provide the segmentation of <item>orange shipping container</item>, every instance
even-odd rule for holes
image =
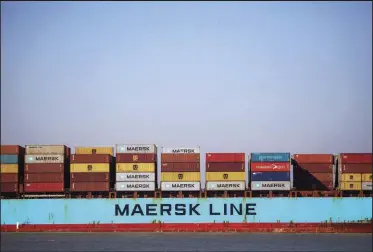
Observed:
[[[1,147],[0,154],[3,155],[24,155],[24,147],[22,147],[18,145],[1,145]]]
[[[334,162],[334,156],[331,154],[295,154],[293,157],[294,160],[298,163],[308,163],[315,164],[319,163],[326,164],[333,164]]]
[[[199,153],[183,154],[174,154],[162,153],[161,156],[161,162],[167,163],[186,162],[200,162],[200,155]]]

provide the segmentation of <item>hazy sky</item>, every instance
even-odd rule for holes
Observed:
[[[106,3],[102,2],[41,2],[15,3],[1,3],[1,144],[65,144],[72,147],[86,145],[114,145],[120,143],[152,143],[166,147],[201,147],[203,161],[205,152],[266,152],[317,153],[372,152],[372,2],[269,3],[239,2],[197,2],[193,3],[179,2]]]

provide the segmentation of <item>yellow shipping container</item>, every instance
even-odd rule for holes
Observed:
[[[206,175],[206,181],[245,181],[245,172],[207,172]]]
[[[372,182],[372,174],[370,173],[366,173],[362,174],[362,182]]]
[[[18,173],[19,169],[19,168],[18,164],[1,164],[0,173]]]
[[[110,164],[106,163],[86,163],[84,164],[79,163],[75,164],[71,164],[70,167],[70,172],[73,173],[81,173],[88,172],[86,173],[97,172],[110,172]]]
[[[113,155],[113,153],[114,147],[76,147],[75,150],[75,154],[108,154]]]
[[[343,173],[342,175],[341,173],[341,177],[340,181],[343,182],[361,182],[362,178],[362,177],[360,173]]]
[[[117,163],[116,166],[116,172],[122,173],[123,172],[155,172],[155,163]]]
[[[360,182],[342,182],[340,185],[340,190],[344,191],[348,191],[361,190],[362,186],[362,183]]]
[[[162,172],[161,175],[161,181],[166,182],[174,182],[178,181],[191,182],[200,181],[200,172]]]

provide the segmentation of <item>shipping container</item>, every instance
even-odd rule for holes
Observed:
[[[70,189],[73,192],[106,192],[110,190],[110,187],[109,182],[71,182]]]
[[[340,190],[345,191],[349,191],[353,190],[351,191],[361,190],[362,188],[362,183],[360,182],[341,182],[340,185]]]
[[[74,154],[70,156],[70,163],[112,163],[113,158],[111,155],[107,154]]]
[[[18,182],[18,173],[0,173],[0,182],[3,183],[14,183]]]
[[[363,163],[368,164],[372,164],[372,153],[341,153],[341,158],[339,159],[342,164]]]
[[[206,190],[209,191],[241,191],[245,190],[245,181],[237,181],[221,182],[213,181],[210,181],[206,182]]]
[[[251,162],[250,165],[249,170],[252,172],[273,172],[277,171],[286,172],[290,172],[290,163],[288,162],[279,162],[275,163],[269,162]]]
[[[7,155],[2,155],[0,156],[1,160],[1,164],[18,164],[19,162],[19,160],[18,155],[13,155],[5,154]]]
[[[155,181],[155,173],[116,173],[116,180],[117,182],[121,181],[126,182],[136,182],[147,181],[152,182],[150,181]]]
[[[9,183],[1,183],[0,186],[1,190],[0,192],[3,193],[14,193],[18,192],[18,183],[11,182]]]
[[[223,163],[206,163],[206,172],[244,172],[245,170],[245,163],[225,163],[221,162]]]
[[[206,162],[209,163],[221,162],[226,163],[238,163],[245,162],[245,153],[206,153]]]
[[[162,153],[175,154],[199,154],[200,152],[200,148],[184,148],[180,147],[182,148],[162,148]]]
[[[105,173],[110,172],[110,164],[108,163],[90,163],[84,164],[78,163],[80,164],[71,164],[70,167],[70,172],[73,173],[77,172],[78,173],[90,173],[103,172]]]
[[[109,182],[110,180],[110,173],[108,172],[104,173],[106,172],[88,173],[84,172],[82,173],[71,173],[70,176],[71,179],[69,180],[72,182]]]
[[[250,162],[290,162],[290,153],[251,153],[251,154],[249,157]]]
[[[334,158],[333,154],[295,154],[292,159],[298,163],[318,164],[333,164],[334,162]]]
[[[154,191],[155,189],[155,182],[117,182],[115,186],[116,187],[116,191]]]
[[[186,162],[200,162],[200,154],[161,154],[161,162],[167,163]]]
[[[372,182],[372,173],[365,173],[367,174],[362,174],[362,182]]]
[[[200,172],[161,172],[161,181],[167,182],[182,181],[200,181]]]
[[[328,173],[332,173],[334,169],[334,166],[331,164],[303,164],[303,163],[294,166],[294,170],[298,169],[302,169],[312,173],[324,173],[322,172]]]
[[[76,147],[75,150],[75,154],[108,154],[112,156],[113,156],[114,148],[112,147]]]
[[[176,182],[161,182],[161,191],[200,191],[201,187],[200,186],[200,182],[178,182],[174,181]]]
[[[117,163],[116,166],[116,172],[122,173],[129,172],[156,172],[154,163]]]
[[[200,172],[200,163],[161,163],[161,171],[164,172]]]
[[[48,182],[46,183],[53,182],[64,182],[64,174],[62,173],[36,173],[34,174],[28,173],[24,175],[24,182],[27,183],[31,183]]]
[[[63,155],[51,154],[46,154],[44,155],[41,154],[37,155],[25,155],[25,163],[28,164],[37,163],[35,164],[53,163],[63,163],[65,162],[65,158]]]
[[[334,177],[333,173],[313,173],[299,172],[295,170],[294,171],[294,180],[305,179],[303,180],[315,179],[321,181],[333,181],[333,177]]]
[[[277,182],[271,181],[255,181],[251,182],[251,190],[254,191],[288,191],[291,189],[291,185],[290,181],[275,181]]]
[[[63,173],[64,171],[64,164],[59,164],[55,163],[57,164],[25,164],[25,173]]]
[[[25,148],[26,154],[33,155],[37,155],[41,154],[46,155],[44,154],[61,155],[65,155],[67,147],[64,145],[26,145]]]
[[[251,175],[251,181],[290,181],[290,172],[252,172]]]
[[[1,145],[1,147],[0,154],[3,155],[7,154],[10,155],[24,155],[24,148],[18,145]]]
[[[294,186],[298,191],[316,191],[314,190],[321,191],[331,191],[334,189],[333,182],[329,181],[308,180],[304,180],[300,181],[296,180],[295,179]]]
[[[362,180],[362,175],[358,173],[345,173],[343,174],[339,174],[340,177],[339,181],[348,182],[361,182]]]
[[[157,152],[157,148],[155,144],[117,144],[116,146],[116,150],[117,156],[119,153],[142,154],[156,154]]]
[[[116,162],[119,163],[153,163],[157,162],[157,155],[155,154],[150,153],[146,154],[140,154],[122,153],[117,153],[116,156]]]
[[[341,164],[343,165],[339,165],[340,169],[339,171],[342,173],[372,173],[373,171],[372,166],[373,168],[372,164]]]
[[[19,171],[19,165],[17,164],[1,164],[0,171],[0,173],[18,173]]]
[[[54,183],[25,183],[24,186],[24,191],[27,193],[37,192],[42,193],[61,192],[64,192],[64,183],[62,182],[56,182]]]
[[[372,191],[372,182],[362,182],[362,190],[367,191]]]
[[[206,175],[206,181],[245,181],[246,179],[246,177],[245,172],[207,172]]]

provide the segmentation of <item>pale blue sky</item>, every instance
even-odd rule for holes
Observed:
[[[201,147],[203,160],[205,152],[266,152],[317,153],[372,152],[372,2],[300,2],[296,3],[244,2],[172,2],[113,3],[95,2],[39,2],[1,3],[1,144],[65,144],[71,147],[85,145],[114,145],[118,143],[154,143],[161,147]]]

